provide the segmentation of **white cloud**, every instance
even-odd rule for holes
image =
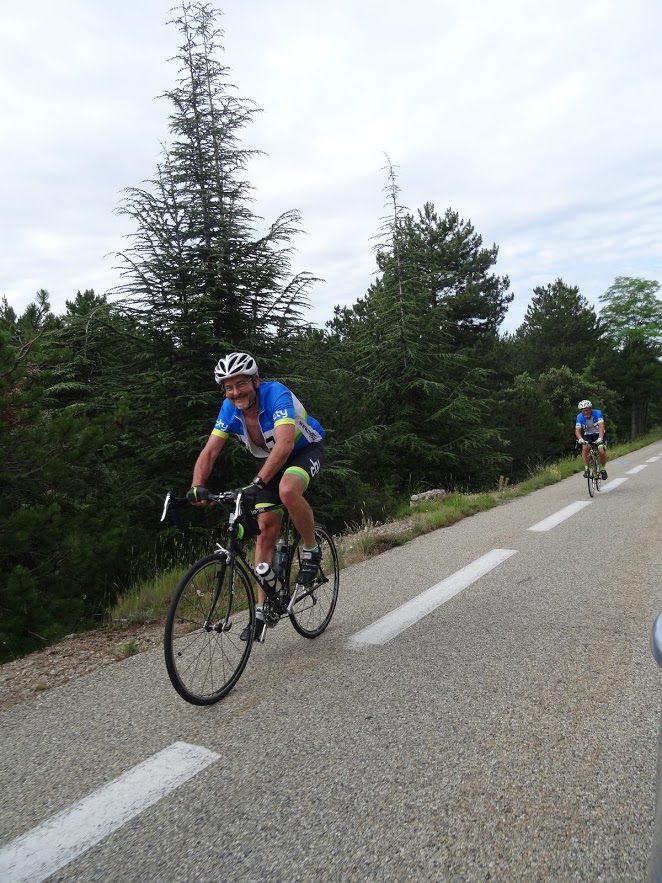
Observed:
[[[402,202],[414,211],[430,200],[441,214],[449,206],[472,223],[487,245],[499,245],[498,273],[509,275],[516,297],[505,324],[512,330],[521,320],[534,287],[561,277],[595,302],[618,274],[662,279],[658,245],[662,194],[662,126],[657,113],[662,67],[658,46],[662,9],[656,0],[532,3],[525,0],[451,2],[447,0],[374,0],[329,2],[220,0],[226,63],[239,94],[264,108],[244,134],[245,146],[268,151],[249,165],[258,212],[268,222],[287,209],[299,208],[307,235],[297,238],[295,265],[327,280],[313,291],[312,320],[330,319],[335,304],[350,303],[364,294],[374,277],[373,241],[384,213],[385,151],[398,168]],[[2,203],[0,289],[19,310],[42,288],[50,290],[56,311],[82,287],[104,292],[118,281],[107,253],[123,248],[128,221],[114,214],[123,187],[139,186],[155,172],[161,142],[167,141],[167,102],[153,99],[175,84],[178,32],[166,26],[170,1],[89,5],[82,0],[34,1],[5,13],[0,32]]]

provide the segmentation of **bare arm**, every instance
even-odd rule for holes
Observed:
[[[192,482],[192,487],[204,487],[208,478],[211,473],[213,466],[225,443],[226,439],[217,435],[211,434],[205,446],[202,450],[198,457],[194,468]]]

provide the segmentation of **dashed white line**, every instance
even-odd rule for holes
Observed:
[[[662,455],[658,455],[650,458],[645,462],[648,463],[653,463],[658,461]]]
[[[590,501],[577,501],[529,528],[528,530],[536,532],[542,532],[550,530],[586,506],[590,505]]]
[[[628,480],[628,479],[624,477],[621,477],[610,480],[607,484],[603,483],[601,489],[600,493],[604,494],[609,492],[613,490]]]
[[[647,468],[646,464],[643,464],[636,466],[626,472],[627,475],[633,475],[638,473]]]
[[[369,645],[380,645],[386,643],[429,613],[516,553],[516,550],[495,549],[488,553],[389,613],[351,637],[347,643],[350,648],[357,649]]]
[[[0,879],[5,883],[38,883],[65,866],[153,804],[216,760],[220,756],[203,747],[179,742],[170,746],[15,840],[0,850]]]

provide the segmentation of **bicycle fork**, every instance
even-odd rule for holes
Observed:
[[[230,571],[228,585],[228,595],[225,616],[213,623],[212,619],[221,594],[224,580],[228,565],[228,554],[226,550],[219,546],[217,548],[221,553],[222,561],[216,576],[216,587],[209,611],[203,623],[203,630],[207,632],[228,632],[232,627],[232,622],[230,618],[234,596],[234,567]]]

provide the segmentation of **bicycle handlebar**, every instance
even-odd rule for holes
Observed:
[[[216,494],[209,492],[208,501],[214,504],[228,504],[233,503],[243,497],[243,489],[235,489],[237,490],[227,491]],[[170,508],[177,509],[190,504],[186,497],[175,497],[169,490],[165,497],[163,509],[160,521],[163,522]]]

